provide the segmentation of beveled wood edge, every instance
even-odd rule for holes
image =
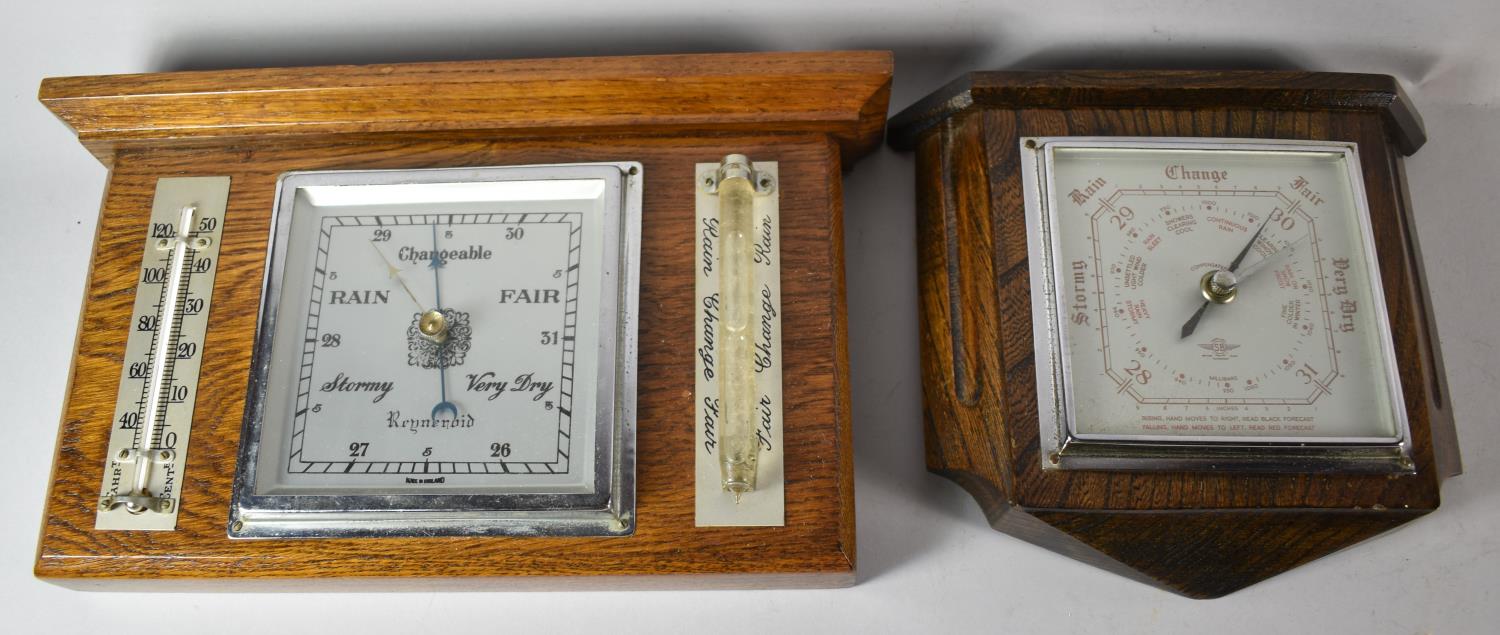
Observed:
[[[1404,162],[1392,156],[1391,177],[1401,212],[1398,217],[1406,245],[1406,258],[1416,317],[1421,327],[1417,330],[1419,351],[1428,374],[1429,429],[1438,481],[1463,474],[1462,457],[1445,365],[1443,359],[1440,337],[1428,285],[1424,259],[1412,216],[1414,210],[1407,181]]]
[[[764,572],[636,575],[470,577],[323,577],[319,578],[233,577],[122,578],[116,577],[37,577],[41,580],[68,589],[91,592],[231,592],[235,593],[338,592],[465,592],[634,591],[849,588],[857,581],[852,565],[848,570],[787,573],[768,573]]]
[[[1390,75],[1328,72],[1281,71],[1189,71],[1185,70],[1135,71],[983,71],[967,73],[901,111],[889,121],[889,145],[899,150],[913,150],[918,137],[938,122],[974,105],[1020,109],[1070,108],[1075,107],[1110,108],[1149,107],[1153,108],[1240,107],[1278,110],[1368,110],[1381,112],[1394,142],[1403,155],[1413,155],[1426,141],[1425,125],[1397,80]]]
[[[888,51],[839,51],[831,52],[741,53],[567,58],[206,71],[47,78],[41,84],[38,97],[108,167],[118,143],[145,140],[157,145],[209,138],[393,132],[482,131],[493,136],[544,136],[564,134],[619,134],[654,129],[655,133],[693,132],[826,133],[840,142],[846,167],[881,143],[890,92],[894,56]],[[567,86],[610,81],[634,81],[628,92],[547,117],[534,117],[524,102],[525,85]],[[702,99],[686,99],[694,86],[738,78],[747,84],[742,94],[730,95],[723,108],[706,108]],[[383,93],[422,88],[421,103],[396,116],[372,114]],[[276,105],[291,96],[320,105],[316,111],[289,118]],[[828,97],[791,104],[776,87],[795,84]],[[196,120],[168,122],[163,115],[199,109]],[[511,97],[510,101],[475,99],[475,92]],[[462,121],[452,115],[464,110]]]
[[[768,73],[788,76],[838,73],[853,74],[890,72],[893,55],[890,51],[868,50],[760,52],[567,57],[434,62],[281,67],[53,77],[42,82],[42,99],[160,95],[183,92],[217,93],[271,90],[341,89],[378,86],[490,83],[501,84],[519,81],[571,81],[592,79],[726,77]],[[503,79],[476,77],[475,73],[503,75]]]
[[[1188,512],[1083,510],[1018,509],[1021,513],[1009,513],[992,525],[994,529],[1078,561],[1189,599],[1208,600],[1224,597],[1274,578],[1291,570],[1334,555],[1398,529],[1428,514],[1433,510],[1284,509],[1264,510],[1242,509],[1207,509]],[[1075,535],[1052,523],[1065,518],[1080,519],[1144,519],[1159,518],[1170,519],[1175,516],[1218,517],[1222,519],[1245,519],[1290,517],[1321,518],[1359,525],[1355,530],[1375,525],[1374,530],[1354,540],[1326,550],[1317,548],[1311,556],[1268,567],[1258,566],[1259,571],[1248,576],[1243,573],[1219,570],[1211,582],[1200,577],[1196,580],[1136,568],[1096,543],[1099,536]]]
[[[830,213],[831,222],[829,247],[830,261],[839,264],[834,271],[831,289],[834,320],[832,342],[834,346],[834,421],[838,466],[837,490],[841,499],[839,525],[839,552],[845,559],[852,574],[857,572],[857,532],[852,401],[849,384],[849,366],[846,276],[842,265],[845,261],[844,238],[842,176],[833,176],[829,181],[826,206]],[[839,145],[829,140],[830,166],[841,162]]]

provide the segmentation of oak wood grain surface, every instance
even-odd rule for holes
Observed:
[[[1456,469],[1455,451],[1451,414],[1442,399],[1443,373],[1436,357],[1396,152],[1405,131],[1379,110],[1281,107],[1287,102],[1319,104],[1316,95],[1298,102],[1296,84],[1266,93],[1287,75],[1274,73],[1252,80],[1237,74],[1219,83],[1256,85],[1256,93],[1228,100],[1219,92],[1172,92],[1178,74],[1166,73],[1159,87],[1144,73],[1121,73],[1137,93],[1133,107],[1100,106],[1076,74],[980,73],[971,83],[1011,97],[996,103],[945,96],[924,102],[893,119],[892,144],[917,144],[921,339],[924,383],[925,435],[929,468],[959,483],[977,499],[996,528],[1082,560],[1194,597],[1217,597],[1409,521],[1438,507],[1440,479]],[[1357,143],[1414,450],[1414,475],[1276,474],[1233,472],[1127,472],[1042,469],[1032,327],[1032,303],[1020,167],[1020,140],[1030,136],[1146,136],[1337,140]],[[1258,96],[1274,95],[1268,107],[1241,107]],[[946,115],[933,119],[934,104],[953,104]],[[1347,100],[1379,102],[1379,95]],[[1195,82],[1214,84],[1197,73]]]
[[[852,454],[842,262],[841,173],[847,154],[878,144],[889,85],[889,54],[854,53],[686,58],[409,65],[388,73],[370,68],[293,69],[50,80],[42,93],[112,170],[103,206],[36,565],[37,576],[77,587],[203,589],[202,581],[242,582],[224,589],[360,588],[586,588],[846,585],[854,581],[855,546]],[[230,541],[226,530],[276,179],[291,170],[454,167],[627,160],[643,164],[643,190],[637,415],[637,530],[633,536],[610,538],[465,537]],[[733,152],[780,163],[781,183],[786,512],[784,527],[694,527],[693,378],[694,165]],[[177,529],[169,532],[94,531],[93,519],[146,221],[158,177],[229,174],[231,184]],[[628,121],[588,113],[625,111],[641,102],[603,104],[585,95],[574,112],[559,104],[556,113],[569,123],[611,121],[608,135],[590,123],[554,128],[555,120],[530,119],[520,128],[493,129],[494,120],[443,126],[444,111],[471,97],[466,73],[547,82],[570,68],[599,81],[644,65],[644,76],[676,68],[689,77],[672,90],[702,90],[707,73],[748,61],[751,82],[811,101],[781,111],[762,97],[740,101],[738,113],[716,118],[699,108],[693,126],[679,126],[673,116],[644,110]],[[144,106],[131,114],[91,100],[109,95],[257,91],[273,85],[294,92],[300,76],[326,97],[344,80],[364,87],[324,105],[365,104],[339,114],[298,111],[279,126],[229,131],[266,104],[229,97],[181,120]],[[407,91],[424,72],[436,78],[423,104],[366,104],[380,93],[371,87],[400,77]],[[828,85],[817,77],[756,75],[769,67],[846,75]],[[223,119],[174,128],[215,108],[226,108]],[[316,133],[291,132],[298,118],[319,120]],[[850,83],[874,89],[854,96],[845,93]],[[410,106],[413,118],[385,115]],[[132,128],[117,117],[135,117],[143,129]],[[561,80],[565,94],[582,85]],[[803,95],[809,84],[827,95]]]
[[[883,132],[892,63],[889,51],[854,51],[831,53],[766,53],[644,56],[263,69],[55,78],[44,80],[39,98],[78,134],[85,146],[107,163],[112,150],[145,142],[158,146],[208,140],[220,145],[230,138],[388,132],[488,131],[497,136],[640,134],[645,126],[652,135],[712,132],[749,134],[822,133],[836,138],[849,162],[876,148]]]
[[[1117,109],[1122,108],[1189,109],[1200,111],[1234,108],[1251,108],[1264,111],[1362,111],[1379,113],[1389,126],[1392,138],[1403,155],[1414,154],[1426,141],[1425,126],[1398,82],[1389,75],[1302,71],[1078,70],[1074,71],[988,71],[968,73],[902,111],[891,120],[891,144],[901,149],[913,150],[917,137],[932,125],[971,106],[1013,109],[1081,108]]]

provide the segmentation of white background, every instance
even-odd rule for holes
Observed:
[[[804,0],[741,2],[612,2],[590,8],[563,0],[507,5],[439,0],[356,2],[281,0],[230,2],[13,2],[0,9],[0,140],[0,206],[6,239],[0,253],[0,287],[8,298],[9,323],[0,332],[0,401],[6,444],[0,464],[0,599],[9,632],[382,632],[506,631],[741,632],[1197,632],[1493,633],[1499,620],[1500,486],[1496,317],[1500,317],[1500,216],[1496,209],[1500,79],[1500,6],[1491,1],[1353,1],[1054,0],[1046,3],[891,0],[859,8]],[[965,492],[924,470],[917,349],[912,158],[886,149],[864,160],[846,179],[846,242],[856,449],[860,582],[855,588],[825,591],[572,593],[244,594],[135,595],[74,592],[34,580],[30,572],[105,171],[34,98],[42,77],[213,68],[611,54],[858,47],[893,49],[898,53],[893,112],[969,69],[1093,67],[1285,68],[1389,73],[1400,77],[1426,120],[1430,142],[1406,165],[1468,473],[1445,484],[1442,509],[1397,531],[1221,599],[1195,602],[1105,573],[992,531]]]

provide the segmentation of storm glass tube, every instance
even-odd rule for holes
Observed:
[[[742,155],[729,155],[724,159],[717,191],[719,206],[719,232],[721,240],[720,283],[722,310],[720,323],[721,367],[719,386],[722,414],[720,465],[724,490],[732,493],[737,503],[743,494],[755,491],[759,442],[756,434],[755,415],[757,399],[756,374],[753,355],[752,324],[754,309],[753,214],[754,185],[750,161]]]

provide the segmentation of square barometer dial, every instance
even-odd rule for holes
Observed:
[[[291,173],[280,179],[230,532],[233,537],[472,534],[619,535],[633,531],[635,325],[641,169],[636,162],[491,168]]]
[[[1239,140],[1090,138],[1030,138],[1022,142],[1031,246],[1034,319],[1045,467],[1130,469],[1205,468],[1235,462],[1272,471],[1341,470],[1409,471],[1409,436],[1354,143]]]

